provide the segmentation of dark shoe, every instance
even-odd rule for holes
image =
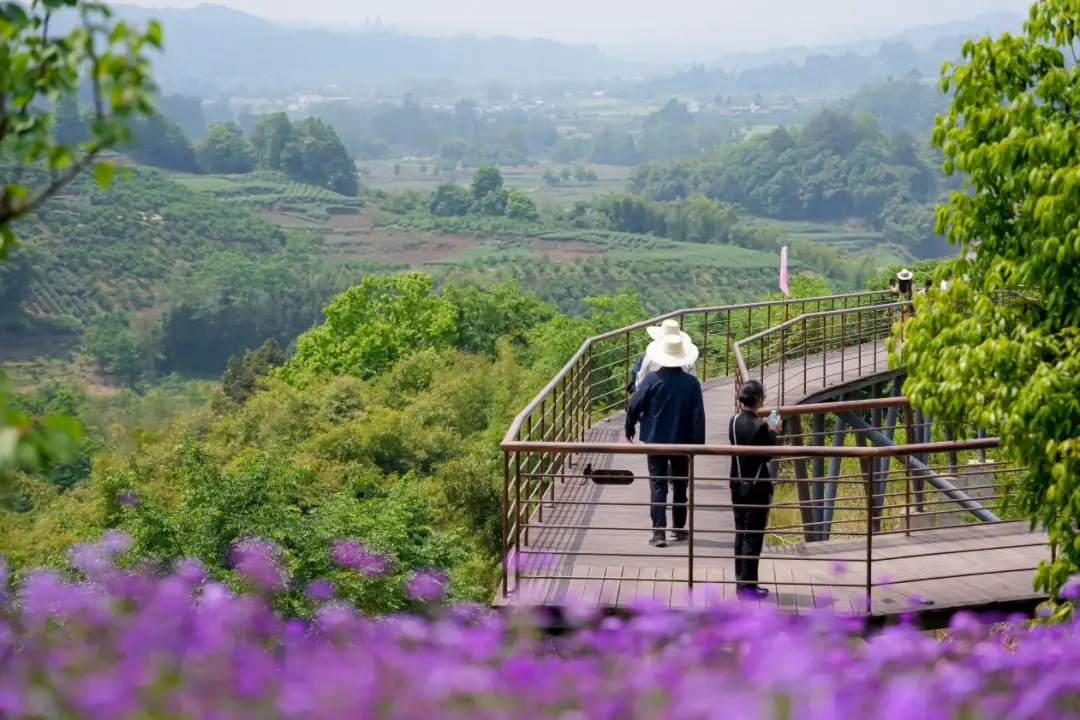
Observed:
[[[739,586],[736,591],[737,595],[740,599],[753,600],[762,600],[768,597],[769,591],[756,585],[747,585],[743,586]]]
[[[689,540],[689,532],[681,530],[676,530],[672,532],[673,536],[673,541],[677,542],[681,542]]]
[[[666,538],[666,533],[663,531],[654,531],[650,540],[649,544],[656,547],[667,547]]]

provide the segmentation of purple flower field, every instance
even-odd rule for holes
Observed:
[[[186,561],[170,576],[156,577],[118,568],[112,559],[127,548],[127,537],[110,533],[97,544],[74,549],[71,562],[86,578],[75,583],[43,569],[26,576],[16,597],[5,597],[0,632],[0,718],[197,718],[211,720],[386,718],[549,718],[602,720],[620,718],[826,719],[873,718],[888,720],[1080,718],[1080,639],[1069,625],[1039,626],[1021,633],[992,636],[988,627],[969,615],[956,616],[948,643],[906,625],[893,626],[860,641],[860,621],[827,615],[800,619],[772,612],[723,607],[697,614],[677,614],[645,607],[631,620],[604,619],[559,640],[540,634],[528,614],[500,615],[476,606],[436,607],[447,578],[437,571],[418,573],[409,584],[415,600],[430,611],[428,616],[365,617],[335,599],[333,585],[320,580],[307,589],[319,608],[313,622],[281,619],[261,594],[237,595],[207,579],[200,564]],[[259,593],[271,593],[286,581],[270,544],[247,540],[236,548],[236,563]],[[384,566],[357,543],[342,541],[333,550],[340,563],[364,574]]]

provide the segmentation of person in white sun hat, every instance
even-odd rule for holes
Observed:
[[[687,334],[675,326],[664,324],[646,350],[646,363],[655,364],[658,369],[643,375],[627,408],[624,432],[628,441],[634,442],[637,424],[641,424],[641,442],[649,444],[705,444],[705,415],[701,385],[697,378],[684,368],[693,366],[700,353]],[[669,483],[672,489],[672,523],[674,541],[685,541],[689,536],[686,530],[689,457],[677,455],[651,454],[646,456],[650,480],[650,514],[653,531],[649,543],[657,547],[665,547],[667,543],[667,514],[666,507]]]
[[[639,358],[631,370],[629,384],[627,388],[627,394],[631,396],[635,393],[636,389],[648,374],[657,370],[661,367],[649,360],[648,355],[643,353]],[[652,340],[656,340],[668,334],[679,333],[687,343],[692,344],[689,335],[681,331],[679,324],[675,319],[666,319],[661,325],[647,327],[646,331]],[[683,368],[686,373],[695,374],[696,363],[691,363]]]
[[[912,297],[912,273],[906,268],[900,271],[897,276],[899,281],[898,292],[903,298],[910,301]]]

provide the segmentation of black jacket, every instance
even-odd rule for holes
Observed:
[[[729,422],[729,440],[732,445],[746,445],[771,447],[776,445],[777,434],[770,429],[765,421],[758,419],[753,411],[745,410],[734,416],[734,423]],[[757,456],[736,456],[731,459],[731,480],[761,480],[770,478],[768,463],[772,458]]]
[[[625,431],[627,437],[633,436],[636,423],[641,422],[640,441],[644,443],[677,444],[705,444],[705,415],[701,385],[696,377],[679,368],[664,368],[646,376],[632,397],[626,412]]]

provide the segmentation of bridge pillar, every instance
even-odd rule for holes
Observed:
[[[831,525],[834,513],[834,509],[837,492],[837,483],[835,479],[841,473],[841,458],[837,456],[830,457],[828,472],[828,477],[833,479],[824,483],[823,522],[821,536],[822,540],[828,540],[831,533]],[[843,418],[837,415],[835,419],[835,427],[832,445],[836,447],[843,447],[847,423]]]
[[[807,476],[807,461],[804,459],[794,460],[794,471],[801,521],[803,528],[804,542],[809,543],[815,540],[814,512],[811,501],[811,491]],[[792,438],[792,444],[796,446],[803,445],[802,433],[803,429],[801,415],[784,419],[785,425],[785,433]]]

